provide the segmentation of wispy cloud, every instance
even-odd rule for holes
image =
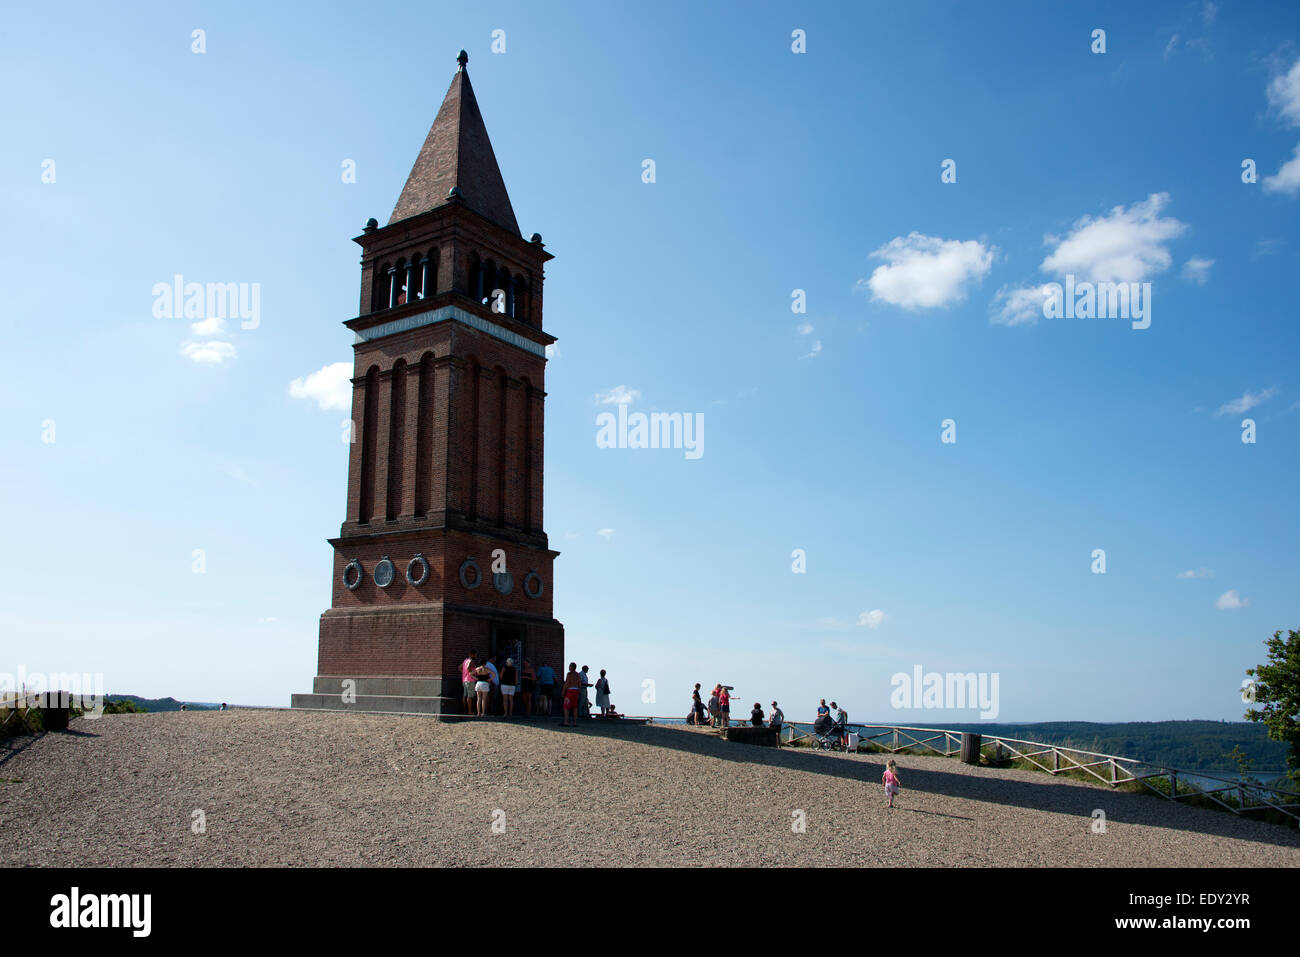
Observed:
[[[596,534],[601,537],[607,542],[612,541],[615,535],[615,529],[611,528],[602,528],[597,530]]]
[[[1250,606],[1250,600],[1241,598],[1236,589],[1231,589],[1221,595],[1216,602],[1216,607],[1221,610],[1230,610],[1243,608]]]
[[[1045,285],[1016,285],[1004,286],[999,289],[989,307],[990,322],[1009,326],[1034,325],[1043,315],[1044,303],[1049,292],[1049,288]]]
[[[190,324],[190,328],[193,335],[201,337],[212,337],[224,333],[226,326],[226,320],[219,316],[214,316]]]
[[[629,404],[641,398],[641,390],[629,389],[623,385],[619,385],[602,393],[598,393],[595,398],[601,404],[616,404],[620,405]]]
[[[1209,281],[1210,271],[1216,260],[1197,257],[1192,257],[1187,260],[1183,266],[1180,274],[1182,279],[1204,286]]]
[[[214,340],[205,342],[186,342],[181,346],[180,354],[199,364],[214,365],[219,365],[228,360],[235,358],[236,354],[235,346],[228,342]]]
[[[1194,579],[1209,578],[1214,576],[1213,570],[1203,567],[1199,569],[1191,569],[1177,573],[1176,578],[1181,580],[1188,579]]]
[[[858,620],[858,624],[873,629],[878,628],[888,617],[886,613],[879,609],[875,609],[870,611],[865,611],[860,614]]]
[[[1270,398],[1276,395],[1279,391],[1277,387],[1270,387],[1255,393],[1245,392],[1241,397],[1223,404],[1215,412],[1216,416],[1241,414],[1251,409]]]

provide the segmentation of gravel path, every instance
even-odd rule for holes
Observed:
[[[953,759],[899,756],[902,796],[895,810],[885,808],[880,781],[884,757],[780,751],[724,742],[706,731],[654,726],[560,728],[557,723],[452,722],[359,714],[238,710],[121,715],[75,721],[71,731],[9,742],[0,762],[0,863],[81,866],[158,865],[888,865],[1300,866],[1300,834],[1293,830],[1030,772],[970,768]],[[1107,832],[1092,833],[1092,811],[1106,811]],[[203,811],[207,833],[193,834],[194,811]],[[806,814],[806,831],[793,833],[794,811]]]

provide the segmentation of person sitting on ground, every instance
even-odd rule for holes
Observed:
[[[759,727],[763,726],[764,716],[761,706],[759,702],[755,702],[751,714],[751,725],[755,727]]]

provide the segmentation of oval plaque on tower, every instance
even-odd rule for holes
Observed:
[[[343,584],[350,590],[355,590],[362,582],[364,577],[364,573],[360,562],[354,558],[346,565],[342,576]]]
[[[394,578],[394,565],[388,557],[384,556],[381,560],[375,567],[373,573],[374,580],[377,585],[382,588],[387,588],[392,582]]]
[[[523,589],[526,595],[531,599],[538,599],[544,594],[544,584],[541,578],[535,570],[530,570],[523,580]]]

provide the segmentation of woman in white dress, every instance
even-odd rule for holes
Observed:
[[[609,682],[606,676],[606,671],[602,669],[599,677],[595,684],[596,692],[596,704],[600,709],[603,716],[607,714],[610,704],[610,687]]]

